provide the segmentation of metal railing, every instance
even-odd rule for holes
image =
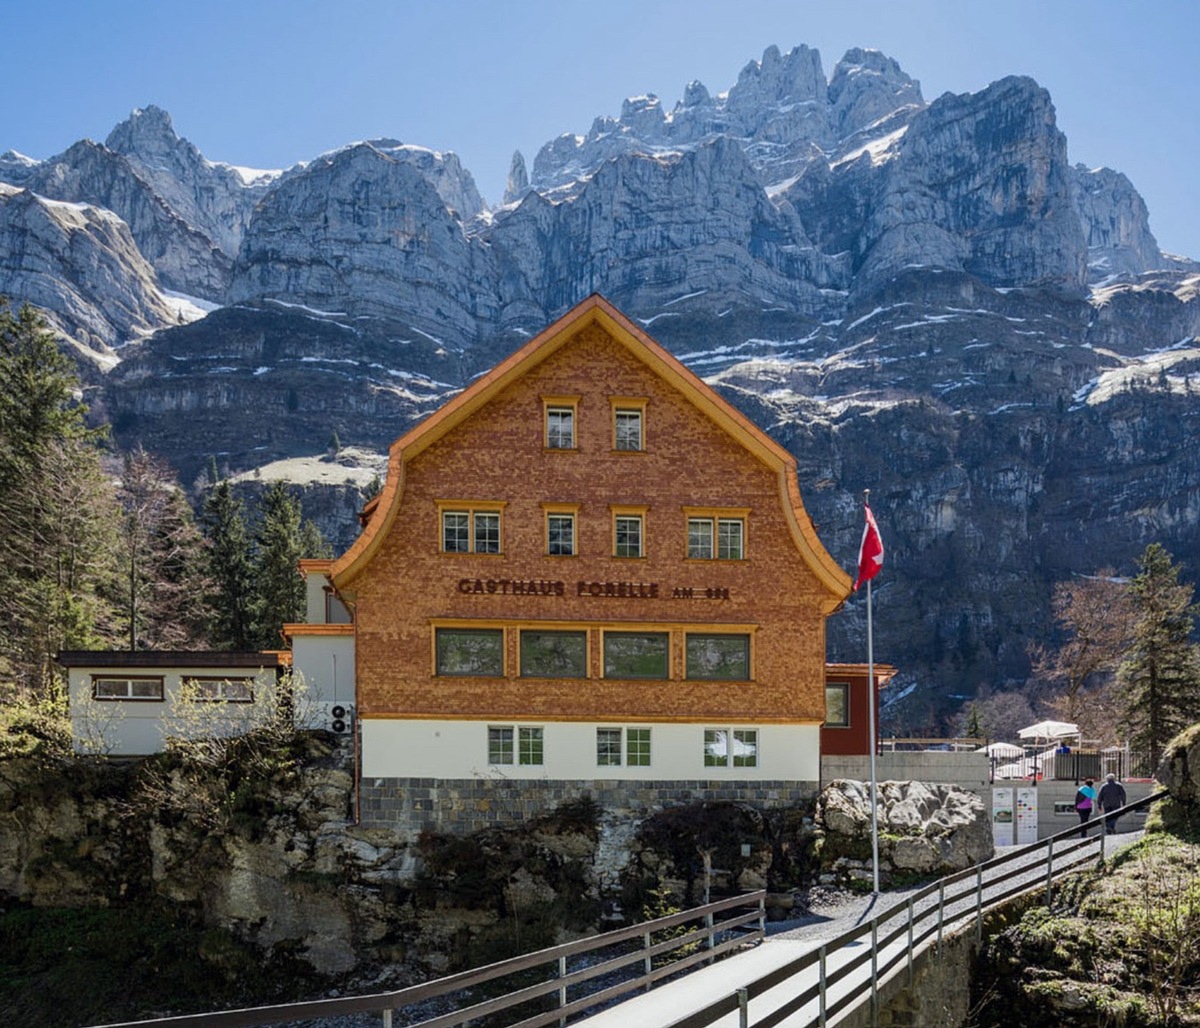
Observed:
[[[297,1020],[377,1013],[384,1028],[393,1028],[395,1013],[455,996],[468,1004],[452,1011],[409,1022],[410,1028],[446,1028],[534,1003],[549,1006],[507,1024],[528,1028],[554,1024],[565,1025],[568,1018],[634,991],[651,988],[658,981],[765,938],[765,890],[758,890],[574,942],[538,951],[407,988],[385,993],[110,1024],[101,1028],[254,1028]],[[541,981],[512,987],[500,995],[480,1000],[471,995],[481,987],[517,975],[531,976],[540,971],[546,976]],[[605,978],[592,992],[585,989]]]
[[[669,1028],[703,1028],[736,1011],[742,1028],[771,1028],[809,1008],[807,1024],[822,1026],[871,1004],[877,1016],[880,986],[895,975],[907,970],[910,985],[914,978],[916,957],[932,944],[941,949],[946,935],[974,922],[977,943],[982,940],[983,918],[986,911],[1018,896],[1044,887],[1049,906],[1056,878],[1093,860],[1106,860],[1106,815],[937,881],[850,930],[693,1013],[670,1023]],[[750,1002],[790,980],[795,988],[787,1000],[757,1020],[750,1021]],[[1161,791],[1130,804],[1110,816],[1129,815],[1168,794]]]

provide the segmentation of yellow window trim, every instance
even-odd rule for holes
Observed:
[[[579,449],[579,424],[578,407],[581,399],[581,395],[541,396],[543,411],[542,415],[543,433],[543,448],[548,451],[558,451],[573,452]],[[571,447],[550,447],[549,442],[549,414],[552,409],[568,409],[572,412],[573,435]]]
[[[642,396],[633,397],[621,396],[610,396],[609,400],[611,408],[611,448],[614,453],[628,454],[645,453],[647,449],[647,425],[646,410],[648,402],[648,397]],[[636,449],[619,449],[617,445],[617,415],[622,412],[637,412],[641,417],[640,447]]]

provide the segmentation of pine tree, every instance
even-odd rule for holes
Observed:
[[[1190,640],[1197,608],[1192,604],[1193,586],[1178,582],[1180,570],[1160,543],[1149,545],[1138,560],[1139,572],[1130,585],[1135,617],[1133,640],[1118,673],[1124,717],[1132,744],[1149,752],[1151,766],[1157,767],[1164,745],[1179,731],[1200,719],[1200,648]]]
[[[248,651],[254,646],[253,593],[254,572],[251,543],[240,503],[228,481],[219,481],[211,491],[204,504],[202,520],[208,544],[209,607],[210,611],[209,634],[214,646]]]
[[[117,492],[121,509],[120,550],[121,571],[117,591],[123,633],[129,649],[195,646],[206,642],[206,596],[210,592],[202,553],[203,541],[195,525],[191,511],[169,467],[140,447],[125,456],[121,483]]]
[[[0,655],[14,684],[21,689],[42,690],[58,678],[54,658],[58,650],[97,644],[96,626],[104,617],[104,604],[97,590],[112,573],[112,489],[101,473],[96,443],[103,432],[87,428],[86,409],[76,398],[78,383],[71,361],[61,353],[40,315],[27,305],[14,317],[6,301],[0,298]]]
[[[258,646],[268,649],[277,648],[281,645],[280,631],[283,624],[302,621],[305,608],[305,587],[298,568],[299,560],[304,557],[301,508],[298,501],[280,480],[268,485],[261,498],[256,540],[258,555],[255,568],[254,637]]]

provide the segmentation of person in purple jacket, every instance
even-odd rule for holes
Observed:
[[[1075,802],[1075,807],[1080,819],[1080,837],[1086,837],[1087,832],[1086,825],[1091,818],[1097,797],[1093,779],[1088,778],[1076,793]]]

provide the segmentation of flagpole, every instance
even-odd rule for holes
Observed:
[[[876,752],[877,748],[876,725],[876,695],[874,677],[872,605],[871,581],[868,577],[866,584],[867,590],[867,649],[868,683],[867,682],[870,770],[871,821],[872,853],[872,871],[873,893],[878,896],[880,890],[879,879],[879,866],[877,781]],[[869,489],[864,489],[864,507],[869,510]]]

